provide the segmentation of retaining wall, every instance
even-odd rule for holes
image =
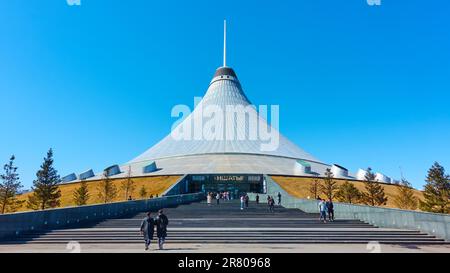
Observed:
[[[153,211],[159,209],[202,200],[205,196],[201,193],[192,194],[176,195],[150,199],[119,202],[104,204],[52,209],[40,211],[24,212],[0,215],[0,239],[18,236],[22,233],[27,232],[47,230],[62,228],[68,228],[91,222],[101,221],[110,218],[118,218],[130,214],[146,211]]]

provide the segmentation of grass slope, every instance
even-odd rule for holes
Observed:
[[[309,191],[310,186],[312,183],[312,178],[304,177],[292,177],[276,176],[272,176],[272,179],[276,182],[288,193],[293,196],[300,198],[314,198]],[[396,208],[394,201],[394,196],[397,195],[397,188],[395,185],[383,184],[384,189],[385,193],[388,198],[387,205],[384,207]],[[353,183],[358,190],[365,191],[364,182],[358,181],[349,180],[349,182]],[[417,190],[414,190],[415,196],[420,199],[423,199],[423,195],[421,191]],[[335,179],[338,185],[342,184],[347,180],[341,180]],[[320,194],[322,198],[326,197],[322,194]]]
[[[142,177],[132,178],[135,188],[131,195],[133,199],[142,199],[139,195],[140,189],[144,186],[147,192],[147,198],[151,195],[156,196],[157,193],[159,196],[177,181],[181,176],[156,176],[154,177]],[[73,194],[76,189],[80,187],[80,183],[78,181],[77,183],[63,184],[59,187],[61,191],[61,207],[74,206],[75,204],[73,200]],[[87,183],[90,197],[87,204],[96,204],[101,203],[98,197],[98,187],[100,180],[95,180],[93,181],[88,181]],[[111,180],[117,188],[117,196],[113,201],[123,201],[127,199],[124,192],[121,188],[122,182],[126,180],[125,178]],[[32,195],[32,191],[18,196],[18,200],[28,200],[28,196]],[[25,211],[29,210],[25,204],[17,211]]]

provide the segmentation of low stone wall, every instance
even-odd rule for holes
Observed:
[[[17,236],[24,232],[28,232],[42,230],[48,230],[62,228],[68,228],[86,223],[99,221],[110,218],[115,218],[134,213],[153,210],[199,201],[205,198],[201,192],[195,194],[191,194],[167,196],[151,199],[119,202],[104,204],[62,208],[39,211],[16,213],[0,215],[0,239],[9,238]]]
[[[421,212],[405,210],[358,205],[334,202],[335,212],[336,218],[357,219],[374,225],[379,227],[418,230],[444,239],[450,242],[450,215],[446,214],[441,214]],[[286,192],[269,176],[265,176],[267,187],[267,194],[260,194],[260,200],[266,200],[267,195],[272,195],[277,202],[276,195],[280,192],[282,196],[282,205],[288,208],[296,208],[309,213],[318,213],[318,201],[314,200],[296,198],[291,196]],[[254,199],[255,194],[250,194],[250,198]]]

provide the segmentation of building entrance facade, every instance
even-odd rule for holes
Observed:
[[[188,180],[188,184],[189,192],[202,192],[206,193],[211,192],[223,192],[228,191],[233,199],[239,198],[242,194],[249,193],[263,193],[264,183],[264,179],[263,175],[245,174],[218,174],[210,175],[200,174],[198,175],[189,175]]]

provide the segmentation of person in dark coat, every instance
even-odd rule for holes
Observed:
[[[279,191],[277,196],[278,198],[278,205],[281,205],[281,197],[282,197],[280,192]]]
[[[326,202],[326,206],[328,215],[329,221],[334,221],[334,205],[331,199],[330,198],[328,202]]]
[[[274,208],[275,202],[273,198],[271,197],[270,197],[268,202],[269,208],[269,212],[274,212]]]
[[[217,205],[219,205],[220,201],[220,194],[218,193],[216,193],[216,197],[215,195]]]
[[[249,204],[249,197],[247,194],[244,196],[245,200],[244,198],[245,202],[245,207],[248,208]]]
[[[256,203],[259,204],[259,198],[260,198],[258,194],[256,196]]]
[[[167,237],[167,227],[169,223],[169,221],[166,215],[164,213],[163,215],[163,210],[159,210],[158,215],[156,218],[157,235],[158,239],[159,249],[162,250],[165,242],[165,238]]]
[[[140,231],[142,233],[140,234],[144,236],[145,244],[145,250],[148,250],[152,239],[153,239],[155,222],[154,218],[151,217],[151,212],[148,212],[146,217],[143,220],[141,224]]]

